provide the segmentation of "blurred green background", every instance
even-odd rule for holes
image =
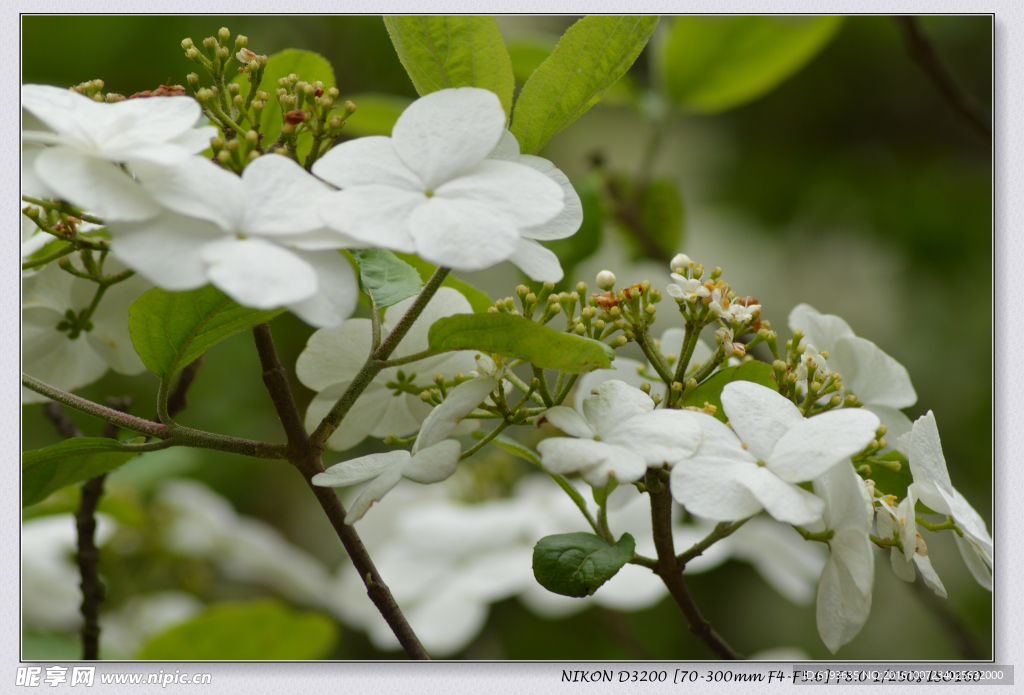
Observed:
[[[671,246],[709,267],[720,265],[737,293],[757,296],[774,327],[787,336],[786,315],[800,301],[845,318],[858,335],[871,339],[908,368],[920,400],[907,414],[936,413],[952,481],[992,527],[992,288],[991,143],[955,113],[906,51],[899,29],[890,17],[851,16],[807,65],[762,97],[716,114],[668,112],[652,160],[642,161],[651,139],[653,114],[663,113],[645,90],[657,86],[658,51],[672,22],[667,19],[629,74],[632,95],[610,97],[552,140],[543,153],[577,182],[586,179],[598,158],[606,171],[627,181],[645,166],[656,180],[670,182],[679,196],[679,241]],[[23,21],[23,82],[67,86],[102,77],[108,91],[130,94],[168,82],[179,84],[193,67],[178,45],[185,36],[199,41],[223,26],[249,37],[249,48],[267,55],[288,47],[317,51],[331,62],[342,97],[370,92],[416,97],[379,17],[24,16]],[[708,653],[686,630],[672,601],[619,618],[597,608],[560,621],[542,620],[511,599],[494,605],[481,635],[459,656],[484,659],[708,658]],[[332,568],[344,561],[343,550],[298,475],[279,462],[261,462],[199,450],[165,460],[168,470],[127,474],[111,480],[112,497],[143,511],[155,477],[185,475],[202,481],[231,501],[237,512],[264,520]],[[812,658],[830,658],[817,636],[813,605],[798,609],[779,597],[745,564],[733,563],[689,580],[702,611],[738,650],[748,654],[779,645],[801,648]],[[280,442],[284,438],[263,384],[251,336],[243,333],[212,348],[178,420],[211,431]],[[952,659],[959,654],[935,617],[891,571],[879,553],[873,611],[864,631],[838,655],[845,659]],[[259,596],[259,589],[230,582],[147,549],[144,532],[104,554],[101,568],[108,585],[108,610],[140,591],[184,587],[205,602]],[[921,17],[920,24],[960,85],[983,105],[991,102],[992,25],[990,17]],[[948,608],[963,621],[986,655],[991,653],[991,595],[972,580],[952,542],[930,544],[931,558],[949,593]],[[637,257],[607,217],[602,232],[570,278],[593,283],[594,273],[607,266],[623,283],[649,279],[662,289],[669,279],[666,263]],[[575,18],[503,16],[497,20],[507,43],[524,51],[560,35]],[[153,417],[156,378],[110,375],[79,392],[92,400],[127,394],[136,397],[135,414]],[[78,650],[74,633],[26,631],[24,659],[73,658]],[[312,330],[287,313],[272,324],[282,360],[291,370]],[[345,626],[327,659],[397,657],[376,650],[362,633]],[[26,406],[23,421],[24,448],[39,448],[59,440],[38,406]],[[509,264],[466,278],[495,298],[509,294],[521,278]],[[327,464],[380,447],[370,441],[347,453],[327,452]],[[292,378],[301,410],[314,395]],[[85,432],[99,433],[98,423],[77,417]],[[676,326],[663,305],[658,322]],[[84,45],[71,59],[63,47]]]

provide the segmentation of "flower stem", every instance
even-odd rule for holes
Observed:
[[[313,476],[325,470],[321,458],[322,446],[314,443],[306,433],[284,369],[279,360],[268,323],[253,328],[253,332],[263,371],[263,379],[285,431],[288,441],[288,459],[303,476],[335,530],[357,571],[364,582],[369,596],[409,656],[414,659],[430,659],[381,577],[354,527],[343,523],[347,512],[332,489],[317,486],[312,481]]]
[[[726,659],[737,659],[741,658],[715,631],[710,623],[704,618],[689,592],[682,574],[683,569],[675,556],[672,528],[672,509],[673,501],[668,490],[656,470],[648,470],[645,483],[651,498],[653,537],[658,557],[658,565],[656,571],[681,609],[689,625],[690,631],[705,643],[717,656]]]
[[[636,342],[643,352],[646,357],[659,376],[667,385],[671,385],[673,379],[671,369],[659,351],[655,349],[648,329],[645,327],[637,336]]]
[[[488,443],[498,436],[501,432],[509,426],[510,422],[506,420],[497,425],[493,430],[484,435],[482,439],[460,455],[460,460],[464,460],[482,448]]]
[[[551,395],[543,370],[539,367],[533,365],[532,369],[534,376],[539,380],[539,392],[543,401],[543,404],[547,407],[552,407],[554,404],[554,400]]]
[[[78,249],[73,245],[69,245],[63,247],[57,251],[40,258],[28,261],[22,263],[22,270],[27,270],[45,265],[53,261],[73,253]]]
[[[712,532],[706,537],[694,545],[686,551],[678,555],[676,559],[680,566],[684,568],[687,563],[700,555],[715,543],[729,536],[736,531],[746,523],[753,517],[733,522],[722,522],[716,525]]]

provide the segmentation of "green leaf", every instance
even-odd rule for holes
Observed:
[[[687,394],[683,401],[683,406],[703,407],[705,403],[709,403],[717,408],[714,416],[723,422],[727,421],[720,398],[722,390],[729,382],[742,380],[754,382],[778,391],[778,386],[773,377],[773,372],[771,366],[762,362],[753,360],[745,362],[738,366],[726,368],[716,372],[692,391]]]
[[[159,377],[170,376],[194,361],[213,345],[239,332],[269,321],[286,310],[282,309],[263,311],[241,307],[213,286],[207,286],[194,291],[173,293],[157,288],[147,291],[129,307],[129,327],[133,345],[146,367]]]
[[[22,506],[26,507],[41,502],[55,491],[116,469],[140,454],[133,452],[125,452],[123,443],[113,439],[76,437],[42,449],[24,452],[22,456]],[[131,443],[142,443],[146,438],[135,438]]]
[[[449,275],[441,285],[454,289],[465,296],[475,313],[485,313],[493,304],[492,300],[482,291],[459,279]],[[422,281],[426,282],[436,270],[436,266],[414,255],[398,253],[396,257],[414,267],[419,274]]]
[[[634,555],[635,541],[630,534],[624,533],[615,545],[610,545],[604,540],[593,534],[581,532],[548,536],[541,539],[534,548],[533,561],[534,576],[540,584],[553,593],[573,597],[582,597],[591,595],[603,584],[616,574]]]
[[[276,94],[278,87],[278,80],[294,73],[305,82],[321,81],[324,85],[325,90],[335,86],[334,72],[329,62],[322,56],[311,51],[292,49],[287,49],[269,56],[259,89],[268,93],[271,97],[263,111],[260,132],[264,134],[262,145],[267,148],[279,135],[283,122],[283,115],[279,99]],[[297,151],[301,160],[307,155],[312,146],[312,134],[307,132],[299,135]],[[240,85],[243,98],[247,97],[249,89],[248,73],[239,73],[232,81]]]
[[[510,40],[507,46],[516,83],[525,83],[533,73],[550,56],[559,41],[556,36],[542,35]]]
[[[533,73],[524,86],[516,102],[511,128],[524,154],[536,154],[555,135],[600,101],[604,94],[626,73],[646,44],[658,21],[656,16],[588,16],[574,23],[560,39],[554,51]]]
[[[606,487],[602,488],[592,487],[592,494],[595,501],[600,507],[604,507],[610,494],[618,487],[618,482],[613,476]]]
[[[357,109],[347,120],[343,134],[353,137],[373,136],[377,135],[390,136],[395,122],[411,101],[404,97],[389,94],[369,93],[362,93],[347,98],[356,105]]]
[[[596,369],[609,367],[614,355],[612,349],[602,342],[541,326],[522,317],[499,313],[469,314],[443,318],[434,323],[429,332],[429,346],[431,350],[443,351],[471,349],[525,360],[538,367],[569,373],[584,373]]]
[[[768,93],[807,64],[833,38],[843,19],[835,16],[803,17],[741,16],[731,17],[705,17],[683,16],[675,19],[659,54],[667,95],[678,105],[692,112],[715,113],[741,106]]]
[[[907,489],[913,482],[908,460],[899,451],[893,450],[883,455],[874,457],[882,460],[899,462],[901,466],[900,471],[893,471],[880,465],[868,463],[873,471],[867,477],[874,481],[876,489],[884,494],[894,494],[899,502],[906,497]]]
[[[671,257],[682,247],[684,239],[684,204],[676,184],[672,179],[660,178],[649,182],[639,196],[632,216],[639,223],[640,231],[633,229],[618,218],[618,227],[634,261],[647,258],[661,261]],[[629,180],[619,175],[617,182],[627,200],[635,199],[636,195]]]
[[[556,291],[561,291],[574,286],[572,272],[578,264],[595,253],[601,245],[604,216],[600,193],[601,183],[597,175],[587,175],[572,182],[582,203],[583,213],[583,221],[579,230],[569,238],[540,242],[547,248],[556,254],[564,272],[563,280],[556,286]]]
[[[543,465],[539,456],[535,451],[508,436],[499,434],[492,441],[496,446],[537,466],[543,469]]]
[[[338,640],[338,630],[335,622],[326,615],[312,612],[297,612],[279,600],[263,599],[244,602],[226,602],[211,606],[189,622],[175,626],[150,640],[135,658],[142,660],[307,660],[325,658]]]
[[[355,249],[350,252],[358,262],[361,288],[363,292],[371,296],[379,309],[388,307],[416,294],[422,289],[423,283],[417,270],[395,256],[392,252],[380,249]]]
[[[470,86],[487,89],[498,95],[507,116],[511,111],[513,91],[515,82],[510,58],[494,18],[489,16],[385,16],[384,21],[399,58],[409,74],[415,88],[421,96],[446,88]]]

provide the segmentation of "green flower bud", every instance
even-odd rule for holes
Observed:
[[[217,153],[216,157],[218,161],[221,165],[226,166],[230,164],[232,160],[230,152],[225,149]]]
[[[230,33],[229,28],[223,27],[218,30],[218,35],[221,40],[225,41],[230,37]]]
[[[259,137],[259,133],[254,130],[250,130],[246,132],[245,137],[247,144],[251,146],[257,144]]]
[[[194,45],[192,38],[186,38],[181,41],[181,47],[186,50],[191,49]]]
[[[242,48],[247,47],[248,43],[248,38],[243,35],[238,35],[235,40],[234,46],[236,51]]]

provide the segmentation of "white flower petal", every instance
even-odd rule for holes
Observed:
[[[823,475],[813,481],[813,488],[816,495],[824,501],[826,506],[823,518],[826,528],[837,531],[855,529],[866,534],[870,528],[873,515],[871,501],[862,480],[850,464],[842,464],[831,468]]]
[[[423,422],[419,435],[413,449],[414,453],[433,446],[448,437],[462,419],[476,408],[498,384],[497,380],[489,378],[478,378],[462,383],[450,391],[441,405],[437,406]]]
[[[748,381],[735,381],[726,385],[722,391],[721,400],[726,413],[733,428],[740,440],[748,445],[750,453],[758,460],[767,461],[776,445],[783,435],[804,419],[797,407],[790,401],[771,389]]]
[[[395,466],[386,469],[363,489],[349,510],[345,518],[345,523],[351,525],[364,516],[372,504],[382,499],[385,494],[396,486],[402,477],[402,467]]]
[[[895,575],[902,580],[908,582],[913,582],[916,578],[916,573],[914,563],[906,558],[895,546],[891,548],[890,557],[890,564]]]
[[[741,470],[739,480],[758,500],[773,518],[787,523],[802,525],[809,524],[821,518],[824,504],[818,497],[797,486],[782,480],[765,467],[758,466],[748,467]]]
[[[241,179],[245,202],[243,231],[250,233],[288,236],[314,231],[323,227],[318,212],[318,201],[332,190],[292,160],[282,155],[268,154],[259,157],[248,165],[243,172]]]
[[[60,133],[66,133],[84,139],[82,129],[87,118],[83,118],[83,112],[93,112],[98,105],[93,103],[86,97],[70,90],[49,85],[27,84],[21,86],[21,105],[49,128]]]
[[[749,521],[729,538],[733,558],[751,563],[766,582],[781,595],[797,605],[808,605],[814,598],[815,588],[828,556],[822,544],[806,542],[790,528],[762,517],[758,517]]]
[[[520,236],[512,223],[506,216],[489,205],[466,199],[452,200],[436,196],[410,212],[408,228],[414,240],[416,253],[426,260],[441,266],[467,271],[483,270],[510,258],[517,250]]]
[[[516,250],[508,260],[515,265],[532,280],[539,282],[558,282],[565,276],[557,255],[538,243],[526,238],[521,238],[518,243]]]
[[[430,446],[421,447],[402,468],[402,475],[410,480],[423,484],[437,483],[450,477],[455,472],[461,453],[461,446],[458,441],[449,439]]]
[[[643,459],[632,452],[622,448],[587,439],[576,439],[556,437],[546,439],[539,443],[537,449],[541,456],[545,469],[553,473],[564,474],[580,472],[588,484],[597,487],[607,486],[609,476],[614,474],[619,483],[631,482],[643,476],[647,467]]]
[[[243,231],[241,227],[244,205],[242,180],[235,174],[200,156],[189,158],[173,167],[167,167],[150,164],[137,164],[133,168],[142,188],[165,208],[181,215],[198,218],[215,224],[225,232],[232,233]]]
[[[465,87],[456,89],[446,89],[428,94],[412,103],[397,120],[392,131],[392,143],[398,156],[423,182],[427,189],[431,189],[477,165],[496,147],[504,131],[505,113],[497,96],[488,90]]]
[[[501,213],[519,230],[548,223],[564,209],[562,188],[554,180],[530,167],[518,163],[492,160],[485,160],[460,176],[446,181],[435,188],[434,195],[439,198],[454,200],[469,200],[481,203]]]
[[[378,476],[387,469],[392,467],[401,469],[411,458],[410,452],[403,450],[397,450],[384,453],[373,454],[345,461],[330,467],[325,471],[312,477],[312,482],[316,485],[324,487],[344,487],[360,483]]]
[[[139,274],[111,286],[107,290],[92,317],[93,329],[84,335],[93,349],[114,371],[131,375],[141,373],[147,369],[134,349],[129,330],[129,305],[152,286]],[[95,290],[94,283],[77,277],[75,284],[82,283],[85,291],[80,294],[83,304],[87,304],[91,299]],[[115,272],[118,265],[116,260],[110,259],[105,263],[105,272]]]
[[[160,212],[160,207],[123,171],[114,163],[90,157],[78,151],[58,147],[41,152],[36,159],[35,172],[39,178],[62,198],[103,218],[107,221],[139,221],[152,218]]]
[[[412,608],[408,613],[409,622],[429,653],[440,657],[451,656],[465,648],[484,625],[488,612],[488,606],[476,598],[459,592],[457,586],[450,586],[443,589],[429,600]]]
[[[571,436],[580,438],[593,439],[595,432],[589,423],[576,410],[563,406],[555,406],[545,411],[542,416],[542,422],[544,420]]]
[[[650,412],[654,409],[654,404],[650,397],[638,389],[618,380],[612,380],[601,384],[594,388],[590,396],[586,397],[583,402],[583,414],[597,433],[601,435],[611,431],[619,424],[632,417]]]
[[[951,513],[948,503],[939,490],[951,492],[953,488],[949,477],[933,412],[929,411],[925,415],[920,417],[913,425],[909,463],[918,499],[935,511],[947,514]]]
[[[741,481],[749,469],[757,466],[753,462],[745,463],[729,459],[705,457],[680,461],[671,469],[670,486],[673,498],[693,514],[716,521],[733,521],[749,517],[761,511],[763,505]]]
[[[805,482],[817,477],[833,466],[863,449],[873,438],[880,423],[876,415],[866,410],[851,408],[831,411],[800,421],[778,440],[766,463],[771,470],[783,480],[794,483]]]
[[[642,456],[648,465],[673,464],[693,454],[703,439],[702,429],[696,421],[692,412],[675,410],[657,410],[627,419],[603,436],[602,440],[631,450]]]
[[[388,399],[387,408],[371,432],[371,436],[383,438],[392,433],[400,437],[406,437],[415,433],[420,429],[421,423],[429,413],[432,408],[410,394],[403,393]],[[379,384],[386,384],[390,380],[382,374],[375,381]]]
[[[583,401],[600,384],[613,380],[618,380],[639,389],[644,382],[652,384],[652,394],[660,393],[663,397],[666,389],[659,381],[646,378],[640,375],[638,370],[643,369],[646,365],[636,360],[624,357],[616,356],[610,368],[591,371],[583,375],[578,379],[574,399],[574,408],[582,413]]]
[[[870,611],[871,596],[860,593],[849,574],[835,562],[831,557],[824,568],[818,590],[817,607],[817,624],[820,637],[834,655],[840,647],[852,641],[860,631],[867,619]]]
[[[67,339],[68,333],[56,331],[56,325],[64,316],[46,308],[36,307],[22,310],[22,337],[23,371],[51,385],[66,391],[71,391],[98,380],[106,373],[108,366],[96,353],[82,335],[74,340]],[[23,402],[28,403],[47,402],[47,398],[30,390],[22,388]]]
[[[498,143],[488,156],[488,159],[492,159],[510,161],[520,161],[520,149],[518,141],[515,137],[508,129],[502,131],[501,137]]]
[[[928,556],[915,555],[914,561],[921,573],[925,584],[935,592],[939,596],[943,598],[947,598],[947,593],[940,579],[934,569]]]
[[[847,323],[839,317],[834,315],[823,315],[808,304],[800,304],[791,311],[788,320],[789,325],[792,330],[801,329],[805,335],[805,341],[819,350],[827,350],[831,352],[834,348],[837,340],[842,337],[853,337],[854,333]]]
[[[571,236],[579,230],[583,220],[583,213],[582,204],[579,197],[571,183],[564,173],[548,160],[530,155],[521,155],[517,161],[521,164],[527,165],[545,175],[561,187],[563,194],[563,208],[555,217],[545,223],[522,230],[522,236],[533,239],[548,240],[561,239]]]
[[[862,338],[851,336],[838,339],[829,356],[829,365],[843,376],[843,386],[865,403],[901,408],[913,405],[918,400],[906,368],[871,342]]]
[[[418,208],[424,206],[429,200],[421,193],[413,192],[387,185],[364,185],[325,195],[319,202],[318,209],[321,220],[330,228],[367,245],[408,253],[415,252],[416,248],[409,227],[411,214]]]
[[[730,428],[715,417],[704,413],[693,413],[694,420],[702,430],[702,439],[694,456],[704,458],[720,458],[747,463],[756,463],[756,459],[744,448],[734,432]]]
[[[981,586],[989,591],[993,591],[993,574],[991,568],[986,563],[978,546],[969,538],[954,534],[954,538],[966,565],[974,578]]]
[[[196,289],[208,283],[207,266],[200,255],[204,246],[224,238],[219,228],[210,223],[195,220],[169,212],[165,212],[156,218],[138,223],[108,223],[107,228],[112,237],[111,247],[114,255],[126,265],[141,274],[155,285],[169,291],[182,291]]]
[[[296,375],[303,384],[312,390],[321,391],[333,384],[352,381],[361,368],[371,350],[371,330],[370,321],[366,319],[350,319],[337,328],[327,328],[316,331],[311,337],[296,363]]]
[[[311,266],[316,274],[318,290],[312,297],[301,302],[289,305],[289,309],[307,323],[316,327],[325,327],[340,326],[354,311],[357,305],[359,292],[356,274],[347,258],[340,253],[329,251],[317,253],[295,250],[293,254]]]
[[[332,148],[314,164],[312,170],[313,174],[342,189],[356,186],[373,185],[382,185],[422,193],[425,189],[423,183],[399,158],[394,149],[391,138],[382,136],[371,136],[359,138],[342,143]]]
[[[837,531],[829,543],[832,558],[843,566],[859,592],[870,597],[874,579],[874,560],[873,545],[870,541],[866,530],[857,528],[848,528]]]
[[[318,291],[316,272],[309,264],[290,251],[273,243],[256,238],[241,239],[226,239],[206,244],[200,252],[202,258],[208,265],[208,276],[216,286],[241,305],[264,310],[285,306],[308,299]]]
[[[441,287],[428,303],[395,351],[394,357],[404,357],[428,349],[428,338],[430,327],[441,318],[459,314],[470,314],[474,312],[466,297],[453,288]],[[443,371],[440,366],[451,361],[470,368],[463,370],[466,374],[473,369],[474,360],[472,352],[466,351],[448,355],[437,356],[437,362],[425,360],[415,362],[405,367],[406,374],[416,372],[423,375],[422,385],[430,384],[435,371]],[[415,295],[396,304],[387,309],[382,328],[389,334],[416,301]],[[427,374],[425,365],[434,365],[434,370]]]

